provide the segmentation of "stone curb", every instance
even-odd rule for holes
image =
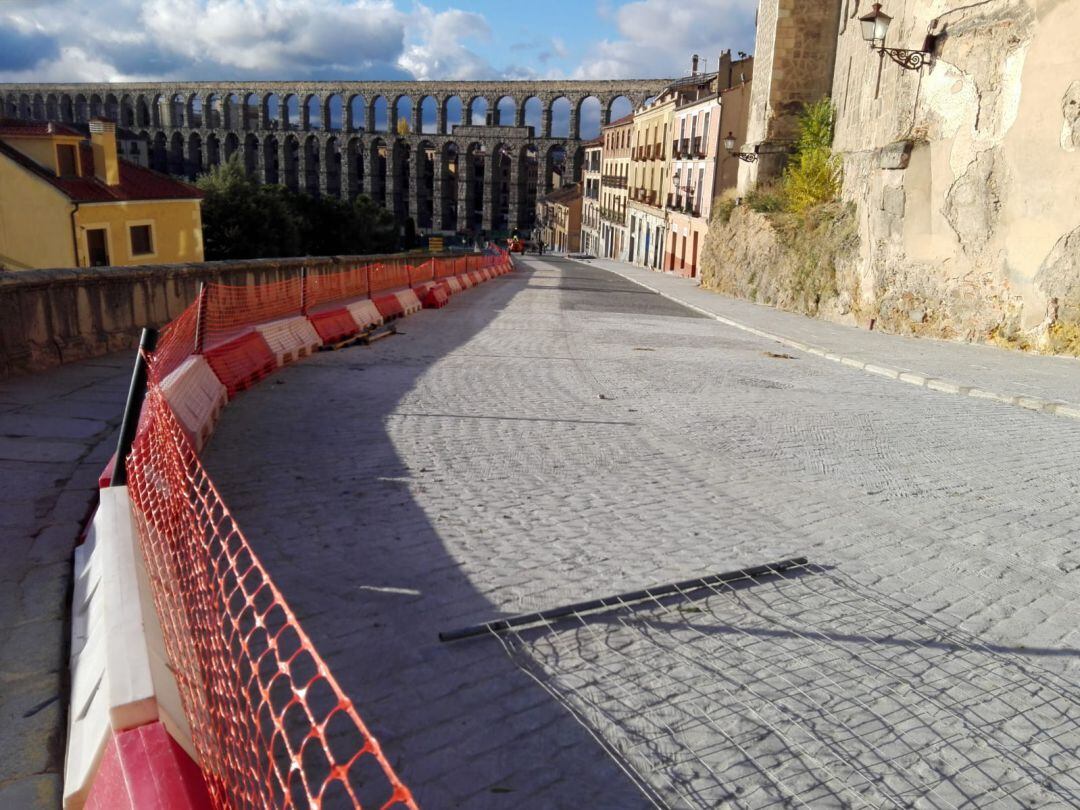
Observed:
[[[1003,404],[1072,419],[1080,420],[1080,405],[1058,400],[1048,400],[1033,396],[1006,394],[932,377],[915,372],[901,370],[875,363],[870,363],[851,357],[840,355],[822,348],[754,327],[712,312],[614,269],[601,267],[650,291],[724,324],[760,337],[773,340],[785,346],[876,375],[925,388],[933,391],[994,401]]]

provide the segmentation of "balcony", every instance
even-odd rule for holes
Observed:
[[[627,181],[626,177],[615,175],[602,175],[602,185],[609,188],[623,189],[627,187]]]
[[[705,152],[702,141],[704,140],[700,136],[693,139],[690,151],[693,157],[698,158],[705,158]]]

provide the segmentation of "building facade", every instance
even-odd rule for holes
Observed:
[[[716,86],[716,73],[698,74],[696,56],[692,76],[673,82],[656,98],[634,112],[631,134],[632,151],[631,155],[627,213],[628,243],[627,260],[633,264],[659,271],[670,269],[669,231],[671,226],[667,196],[671,188],[675,111],[689,100],[701,99]]]
[[[628,190],[627,224],[629,233],[628,248],[628,262],[658,271],[663,268],[667,226],[667,219],[663,198],[667,185],[670,158],[669,149],[669,135],[678,95],[670,86],[651,102],[635,110],[631,138],[632,149]]]
[[[697,277],[701,253],[709,227],[714,201],[726,191],[734,189],[738,175],[738,157],[724,147],[725,137],[730,134],[738,146],[744,140],[753,61],[751,57],[732,61],[728,51],[721,56],[716,78],[709,84],[688,90],[681,98],[674,111],[671,150],[672,159],[665,205],[669,213],[669,224],[666,248],[665,270],[681,276]]]
[[[575,184],[561,187],[544,196],[538,201],[537,212],[537,229],[546,251],[568,254],[580,252],[582,209],[582,188]]]
[[[601,202],[601,237],[602,249],[598,256],[626,261],[628,246],[627,212],[628,184],[631,164],[633,125],[634,115],[630,114],[603,127],[601,131],[602,151]]]
[[[584,144],[584,152],[585,156],[582,177],[582,186],[583,192],[580,247],[581,252],[597,256],[603,255],[600,237],[601,217],[602,140],[598,138]]]
[[[89,123],[90,139],[74,128],[55,124],[0,121],[0,269],[19,270],[39,268],[148,265],[203,261],[201,192],[193,187],[119,158],[114,123],[95,119]]]

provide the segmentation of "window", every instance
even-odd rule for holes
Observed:
[[[135,225],[130,227],[131,255],[135,256],[152,254],[154,252],[153,247],[151,225]]]
[[[107,231],[103,228],[96,228],[86,230],[86,238],[89,262],[90,267],[109,266],[109,257],[107,239]]]
[[[58,176],[62,177],[74,177],[78,176],[75,146],[68,144],[59,144],[56,146],[57,156]]]

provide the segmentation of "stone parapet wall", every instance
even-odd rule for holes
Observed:
[[[365,256],[268,259],[145,267],[54,269],[0,273],[0,378],[43,369],[136,346],[142,327],[160,327],[178,317],[196,298],[200,284],[205,282],[249,286],[295,278],[304,268],[309,273],[330,272],[391,257]]]

